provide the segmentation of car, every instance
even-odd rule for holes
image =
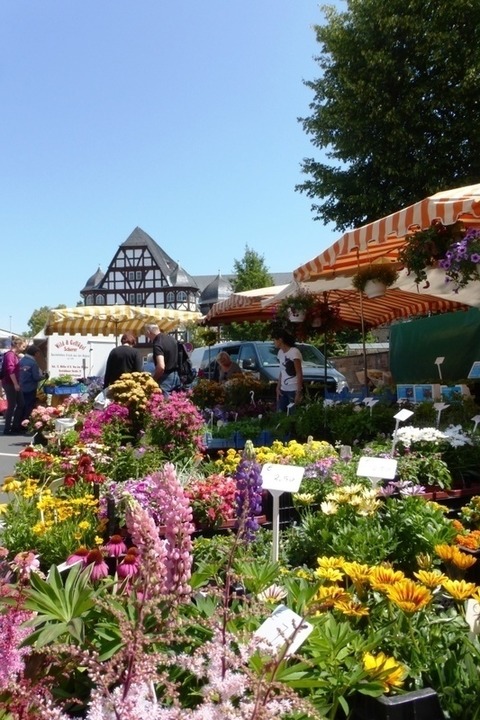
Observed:
[[[191,362],[197,370],[198,379],[206,378],[214,380],[218,379],[218,369],[216,358],[219,352],[226,351],[245,373],[253,375],[257,379],[270,383],[277,383],[280,369],[276,348],[273,341],[230,341],[206,347],[194,349],[191,355]],[[305,343],[296,343],[295,347],[300,350],[303,360],[302,365],[305,388],[323,390],[326,384],[328,392],[340,392],[349,387],[346,378],[332,366],[330,362],[325,362],[324,356],[315,346]]]

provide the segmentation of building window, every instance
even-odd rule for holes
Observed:
[[[142,271],[136,271],[136,280],[142,280]]]
[[[186,302],[187,300],[187,293],[184,291],[179,291],[177,294],[177,301],[180,302]]]
[[[130,293],[128,297],[129,297],[129,304],[131,305],[135,305],[135,302],[136,298],[134,293]]]
[[[137,293],[136,296],[136,304],[137,306],[141,306],[142,305],[144,300],[143,295],[142,293]]]
[[[175,301],[175,296],[173,292],[171,291],[166,294],[166,302],[169,304],[173,304]]]
[[[135,280],[135,272],[133,271],[129,271],[128,274],[128,280],[131,281]]]
[[[99,295],[97,295],[95,301],[97,305],[104,305],[105,303],[105,299],[103,296]]]
[[[93,303],[93,297],[90,295],[89,294],[86,298],[86,305],[92,305]]]

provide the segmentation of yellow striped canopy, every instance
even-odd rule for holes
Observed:
[[[65,334],[119,335],[129,331],[138,336],[144,334],[145,324],[157,324],[162,331],[170,332],[187,323],[200,321],[203,317],[200,312],[158,308],[139,307],[127,305],[113,305],[111,306],[82,306],[71,308],[51,309],[44,332],[47,336],[54,333]]]

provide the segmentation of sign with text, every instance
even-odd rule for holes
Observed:
[[[50,376],[55,377],[65,375],[70,375],[74,378],[97,376],[103,375],[107,358],[110,351],[116,345],[114,336],[97,337],[91,336],[68,335],[62,336],[55,334],[48,337],[48,350],[47,365]]]
[[[313,625],[303,620],[301,616],[291,610],[284,605],[280,605],[275,610],[270,617],[265,620],[255,633],[254,637],[261,639],[268,645],[266,649],[281,649],[287,642],[289,645],[285,655],[287,656],[295,652],[311,633],[313,629]]]
[[[272,492],[287,492],[294,493],[298,491],[303,477],[304,471],[303,467],[288,465],[268,463],[263,465],[261,474],[262,476],[262,487]]]
[[[357,470],[357,476],[378,478],[391,480],[395,478],[397,465],[397,460],[387,458],[371,457],[364,456],[360,458]]]

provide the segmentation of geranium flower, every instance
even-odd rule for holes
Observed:
[[[406,578],[392,586],[386,588],[386,593],[389,599],[405,612],[409,614],[413,614],[427,605],[432,599],[431,591],[423,586],[419,585],[412,580]]]

